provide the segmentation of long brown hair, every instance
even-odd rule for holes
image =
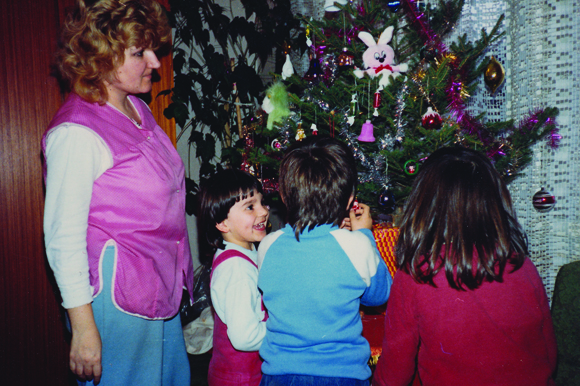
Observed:
[[[521,267],[528,253],[526,236],[518,222],[507,187],[487,157],[474,150],[458,147],[438,149],[427,159],[416,178],[401,221],[400,234],[396,249],[397,260],[401,270],[408,273],[419,283],[428,283],[435,286],[433,277],[443,269],[450,287],[457,289],[476,289],[485,281],[501,281],[507,263],[513,264],[513,272]]]

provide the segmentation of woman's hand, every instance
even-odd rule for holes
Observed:
[[[349,211],[350,227],[353,232],[360,229],[372,229],[372,219],[370,213],[370,209],[367,205],[359,203],[357,209],[353,208]]]
[[[100,335],[95,323],[91,303],[85,305],[67,310],[71,322],[72,338],[70,356],[70,369],[79,379],[88,381],[93,380],[95,385],[99,384],[102,372],[101,356],[102,354],[102,345]]]

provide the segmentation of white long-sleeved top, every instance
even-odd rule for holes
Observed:
[[[232,257],[222,262],[212,273],[212,279],[210,284],[212,304],[218,316],[227,326],[228,337],[235,349],[242,351],[258,351],[266,332],[265,313],[262,309],[261,295],[258,289],[258,270],[250,262],[238,257]],[[253,262],[257,263],[257,253],[255,249],[251,251],[229,242],[224,242],[226,249],[235,249],[250,258]],[[216,258],[223,250],[217,250]]]
[[[93,299],[93,289],[90,283],[86,240],[89,211],[93,186],[96,179],[113,165],[112,155],[107,145],[95,132],[83,126],[66,123],[55,127],[48,136],[46,142],[46,160],[47,170],[44,221],[44,229],[47,258],[56,279],[63,301],[62,306],[68,309],[91,303]]]

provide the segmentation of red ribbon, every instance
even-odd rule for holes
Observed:
[[[390,71],[393,72],[393,68],[389,65],[382,65],[380,66],[375,68],[375,74],[378,74],[380,71],[385,70],[385,69]]]

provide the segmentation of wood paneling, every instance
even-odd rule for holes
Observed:
[[[175,120],[169,120],[164,117],[163,112],[166,107],[171,103],[171,95],[158,96],[158,92],[173,88],[173,64],[171,54],[160,58],[161,67],[158,71],[160,78],[157,82],[153,83],[153,88],[151,93],[152,97],[152,101],[149,105],[160,127],[168,134],[174,145],[176,145],[176,137]]]
[[[43,189],[40,141],[46,127],[62,100],[56,82],[49,74],[51,54],[55,47],[59,20],[57,1],[20,0],[3,2],[0,18],[2,70],[0,77],[0,217],[2,221],[0,236],[0,273],[0,375],[5,385],[25,385],[39,382],[65,386],[68,380],[66,343],[57,299],[50,281],[43,250],[42,214],[43,210]]]
[[[12,1],[2,0],[0,16],[0,54],[1,58],[0,83],[0,318],[0,383],[4,385],[28,385],[39,384],[61,386],[70,384],[71,378],[68,369],[68,349],[65,330],[59,305],[60,300],[44,255],[42,220],[44,198],[40,141],[45,128],[62,102],[62,97],[55,79],[50,76],[50,63],[56,44],[59,28],[67,9],[75,0],[24,0]],[[162,117],[163,106],[157,102],[169,103],[169,97],[153,98],[151,107],[161,126],[175,139],[175,125]],[[170,89],[172,80],[171,58],[167,56],[162,62],[164,66],[160,72],[163,83],[156,85],[157,90]]]

